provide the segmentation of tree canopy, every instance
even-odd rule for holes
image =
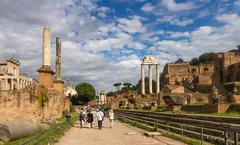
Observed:
[[[180,58],[176,61],[174,62],[176,63],[184,63],[184,60],[181,58]]]
[[[116,83],[112,85],[117,88],[117,91],[120,91],[120,86],[121,88],[122,83]]]
[[[133,85],[132,84],[127,82],[122,84],[124,85],[124,86],[129,88]]]
[[[77,104],[77,105],[81,104],[85,104],[90,101],[96,98],[96,94],[95,89],[91,84],[87,83],[79,83],[75,88],[76,92],[77,90],[77,95],[74,97],[73,104]]]

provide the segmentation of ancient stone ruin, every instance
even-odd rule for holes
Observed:
[[[53,70],[51,70],[50,57],[50,30],[47,26],[43,30],[43,47],[42,68],[38,69],[39,75],[39,84],[36,82],[29,85],[22,89],[16,90],[0,90],[0,112],[1,116],[0,121],[0,140],[5,140],[3,141],[11,140],[31,134],[38,131],[41,125],[45,124],[49,124],[55,121],[55,119],[61,117],[64,110],[69,110],[70,104],[69,99],[64,95],[63,88],[63,82],[61,79],[61,49],[60,38],[56,38],[56,72],[55,81],[53,75],[55,74]]]

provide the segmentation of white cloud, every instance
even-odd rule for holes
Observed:
[[[179,32],[169,31],[165,33],[169,34],[171,38],[175,38],[184,37],[190,37],[190,33],[188,32]]]
[[[172,16],[165,16],[161,18],[158,18],[157,21],[159,21],[157,22],[168,23],[172,25],[182,26],[186,26],[191,24],[195,21],[193,19],[189,19],[184,17],[183,18],[179,18]]]
[[[154,6],[151,5],[153,4],[147,3],[140,9],[145,12],[150,12],[154,10]]]
[[[240,0],[237,0],[233,3],[237,6],[240,7]]]
[[[191,35],[185,39],[181,40],[161,40],[154,43],[154,45],[156,49],[155,51],[159,51],[161,50],[168,51],[171,53],[178,54],[179,56],[189,60],[193,57],[196,57],[203,53],[208,52],[217,52],[226,51],[230,49],[234,49],[240,42],[239,40],[240,36],[240,29],[239,31],[240,23],[240,16],[237,14],[223,14],[218,16],[217,15],[216,20],[224,24],[222,25],[224,26],[202,26],[195,30],[185,34],[187,35]]]
[[[122,30],[127,32],[130,33],[144,32],[146,30],[142,23],[140,19],[142,19],[138,16],[133,16],[128,19],[126,18],[122,18],[118,19],[119,25],[118,23],[118,27],[122,29]]]
[[[195,8],[194,4],[190,2],[182,3],[176,3],[175,0],[162,0],[162,4],[167,10],[176,12],[178,11],[182,11],[191,10],[191,9]]]

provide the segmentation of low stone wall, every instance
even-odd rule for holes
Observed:
[[[217,114],[225,113],[229,108],[231,104],[206,104],[202,105],[184,105],[181,107],[181,111],[196,113],[219,113]]]
[[[0,113],[1,115],[0,120],[0,124],[5,125],[7,125],[10,129],[11,127],[12,126],[8,124],[14,124],[16,127],[18,123],[21,124],[21,121],[15,121],[18,120],[23,120],[26,122],[32,122],[29,124],[39,124],[45,122],[52,122],[57,118],[61,117],[62,115],[63,110],[69,110],[70,102],[69,104],[69,99],[66,98],[64,94],[57,91],[53,89],[46,89],[36,84],[33,84],[21,90],[5,91],[0,91]],[[12,132],[16,132],[18,131],[13,129]],[[26,125],[25,127],[22,128],[26,128]],[[16,136],[19,137],[19,135]],[[37,129],[32,129],[35,130]]]

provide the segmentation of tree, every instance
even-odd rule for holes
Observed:
[[[122,84],[120,83],[116,83],[112,85],[117,88],[117,91],[120,91],[120,88]]]
[[[107,93],[107,96],[115,96],[117,94],[115,92],[111,91]]]
[[[79,83],[75,88],[77,92],[77,96],[75,98],[75,103],[79,105],[80,104],[85,104],[90,101],[96,98],[96,94],[95,89],[91,84],[87,83]]]
[[[196,58],[192,58],[192,60],[190,62],[191,65],[198,65],[199,63],[199,62],[198,58],[194,57]]]
[[[176,63],[184,63],[184,60],[181,58],[180,58],[176,61],[174,62]]]
[[[203,53],[203,54],[199,56],[199,62],[201,63],[212,62],[214,58],[215,54],[216,53],[211,52],[209,53]]]
[[[130,83],[125,82],[127,83],[123,83],[124,86],[129,88],[133,85]]]

